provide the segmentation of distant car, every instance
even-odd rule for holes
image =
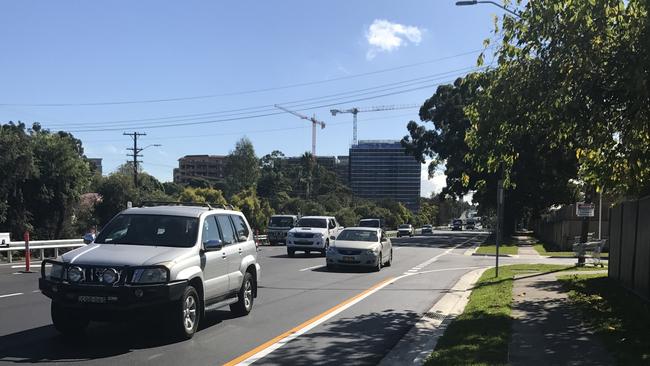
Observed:
[[[380,219],[372,218],[369,218],[365,219],[361,219],[359,222],[358,227],[365,227],[378,228],[382,228],[382,220]]]
[[[421,230],[421,233],[424,234],[432,234],[433,232],[433,226],[431,225],[424,225]]]
[[[466,220],[465,227],[466,230],[474,230],[476,228],[475,225],[475,221],[471,219],[467,219],[469,220]]]
[[[458,219],[454,219],[452,223],[452,231],[462,231],[463,229],[463,224],[462,220]]]
[[[290,230],[287,235],[287,255],[293,258],[296,251],[304,251],[307,255],[314,251],[321,252],[324,257],[332,236],[336,237],[342,228],[338,223],[335,217],[329,216],[305,216],[300,219],[295,227]]]
[[[275,245],[281,242],[286,244],[286,238],[288,233],[297,223],[298,217],[294,215],[274,215],[270,218],[267,230],[267,235],[270,245]]]
[[[384,266],[392,266],[393,254],[391,241],[380,228],[353,227],[343,229],[336,238],[332,237],[332,241],[327,251],[326,258],[326,264],[328,269],[332,269],[338,266],[357,266],[373,268],[375,271],[379,271]]]
[[[412,225],[408,224],[403,224],[398,227],[397,236],[397,237],[406,236],[412,237],[414,234],[414,229]]]

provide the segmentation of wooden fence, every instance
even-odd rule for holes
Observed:
[[[608,276],[619,281],[624,286],[647,300],[650,300],[650,196],[643,199],[623,202],[610,208],[610,239],[609,243],[610,249]]]

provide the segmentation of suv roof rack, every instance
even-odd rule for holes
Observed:
[[[211,210],[214,209],[209,203],[205,202],[184,202],[164,201],[145,201],[139,206],[141,207],[164,206],[189,206],[202,207],[206,207]]]

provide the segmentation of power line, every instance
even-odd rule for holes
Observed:
[[[206,99],[229,96],[234,96],[274,91],[321,84],[373,75],[400,70],[406,69],[456,58],[484,51],[493,47],[478,49],[444,57],[421,62],[403,65],[391,68],[333,78],[314,81],[284,85],[280,86],[217,94],[213,94],[182,97],[153,99],[124,101],[111,101],[84,103],[0,103],[0,106],[18,106],[43,107],[91,106],[121,105],[132,104],[143,104],[154,103],[173,102]]]
[[[198,125],[220,123],[266,117],[282,114],[285,114],[282,112],[273,112],[261,114],[212,120],[195,122],[191,122],[171,123],[154,125],[140,126],[134,128],[146,128],[151,129],[183,126]],[[427,85],[409,89],[393,92],[367,97],[348,100],[334,103],[330,103],[313,106],[306,108],[298,109],[298,111],[305,111],[334,106],[341,104],[357,102],[406,93],[429,88],[453,81],[448,80],[444,82]],[[122,130],[124,127],[110,127],[108,128],[102,128],[70,130],[67,132],[97,132]]]
[[[244,131],[228,132],[213,134],[187,135],[164,137],[157,137],[156,140],[177,140],[182,139],[205,138],[209,138],[223,136],[232,136],[253,134],[260,133],[278,132],[283,131],[309,129],[309,126],[297,126],[295,127],[288,127],[269,129],[261,129]],[[413,116],[412,112],[407,114],[401,114],[384,117],[380,117],[360,119],[359,122],[393,119],[402,117]],[[93,139],[89,140],[81,139],[85,143],[94,142],[92,143],[105,142],[113,142],[120,141],[115,139],[95,140]],[[348,124],[351,122],[337,122],[333,123],[328,123],[328,126],[339,126]]]
[[[408,86],[412,86],[436,80],[450,75],[468,71],[477,71],[483,69],[482,67],[466,67],[416,78],[410,79],[359,89],[336,93],[323,96],[306,98],[290,101],[281,102],[281,105],[286,105],[290,107],[300,107],[312,104],[311,102],[321,102],[332,101],[342,99],[342,96],[353,97],[372,94],[372,93],[393,90]],[[211,117],[233,117],[257,113],[271,112],[276,110],[272,104],[271,104],[210,112],[149,118],[106,121],[97,122],[92,124],[98,124],[115,126],[122,125],[132,125],[132,122],[173,122],[177,122],[193,120],[199,120]],[[47,126],[50,128],[73,127],[86,127],[90,124],[87,122],[76,122],[78,123],[55,124]]]

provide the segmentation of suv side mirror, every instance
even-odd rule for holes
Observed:
[[[337,237],[333,235],[329,237],[330,239],[331,240],[335,240],[336,238]]]
[[[222,249],[223,247],[223,243],[221,240],[217,239],[212,239],[214,240],[208,240],[203,243],[203,244],[205,251],[217,251]]]

